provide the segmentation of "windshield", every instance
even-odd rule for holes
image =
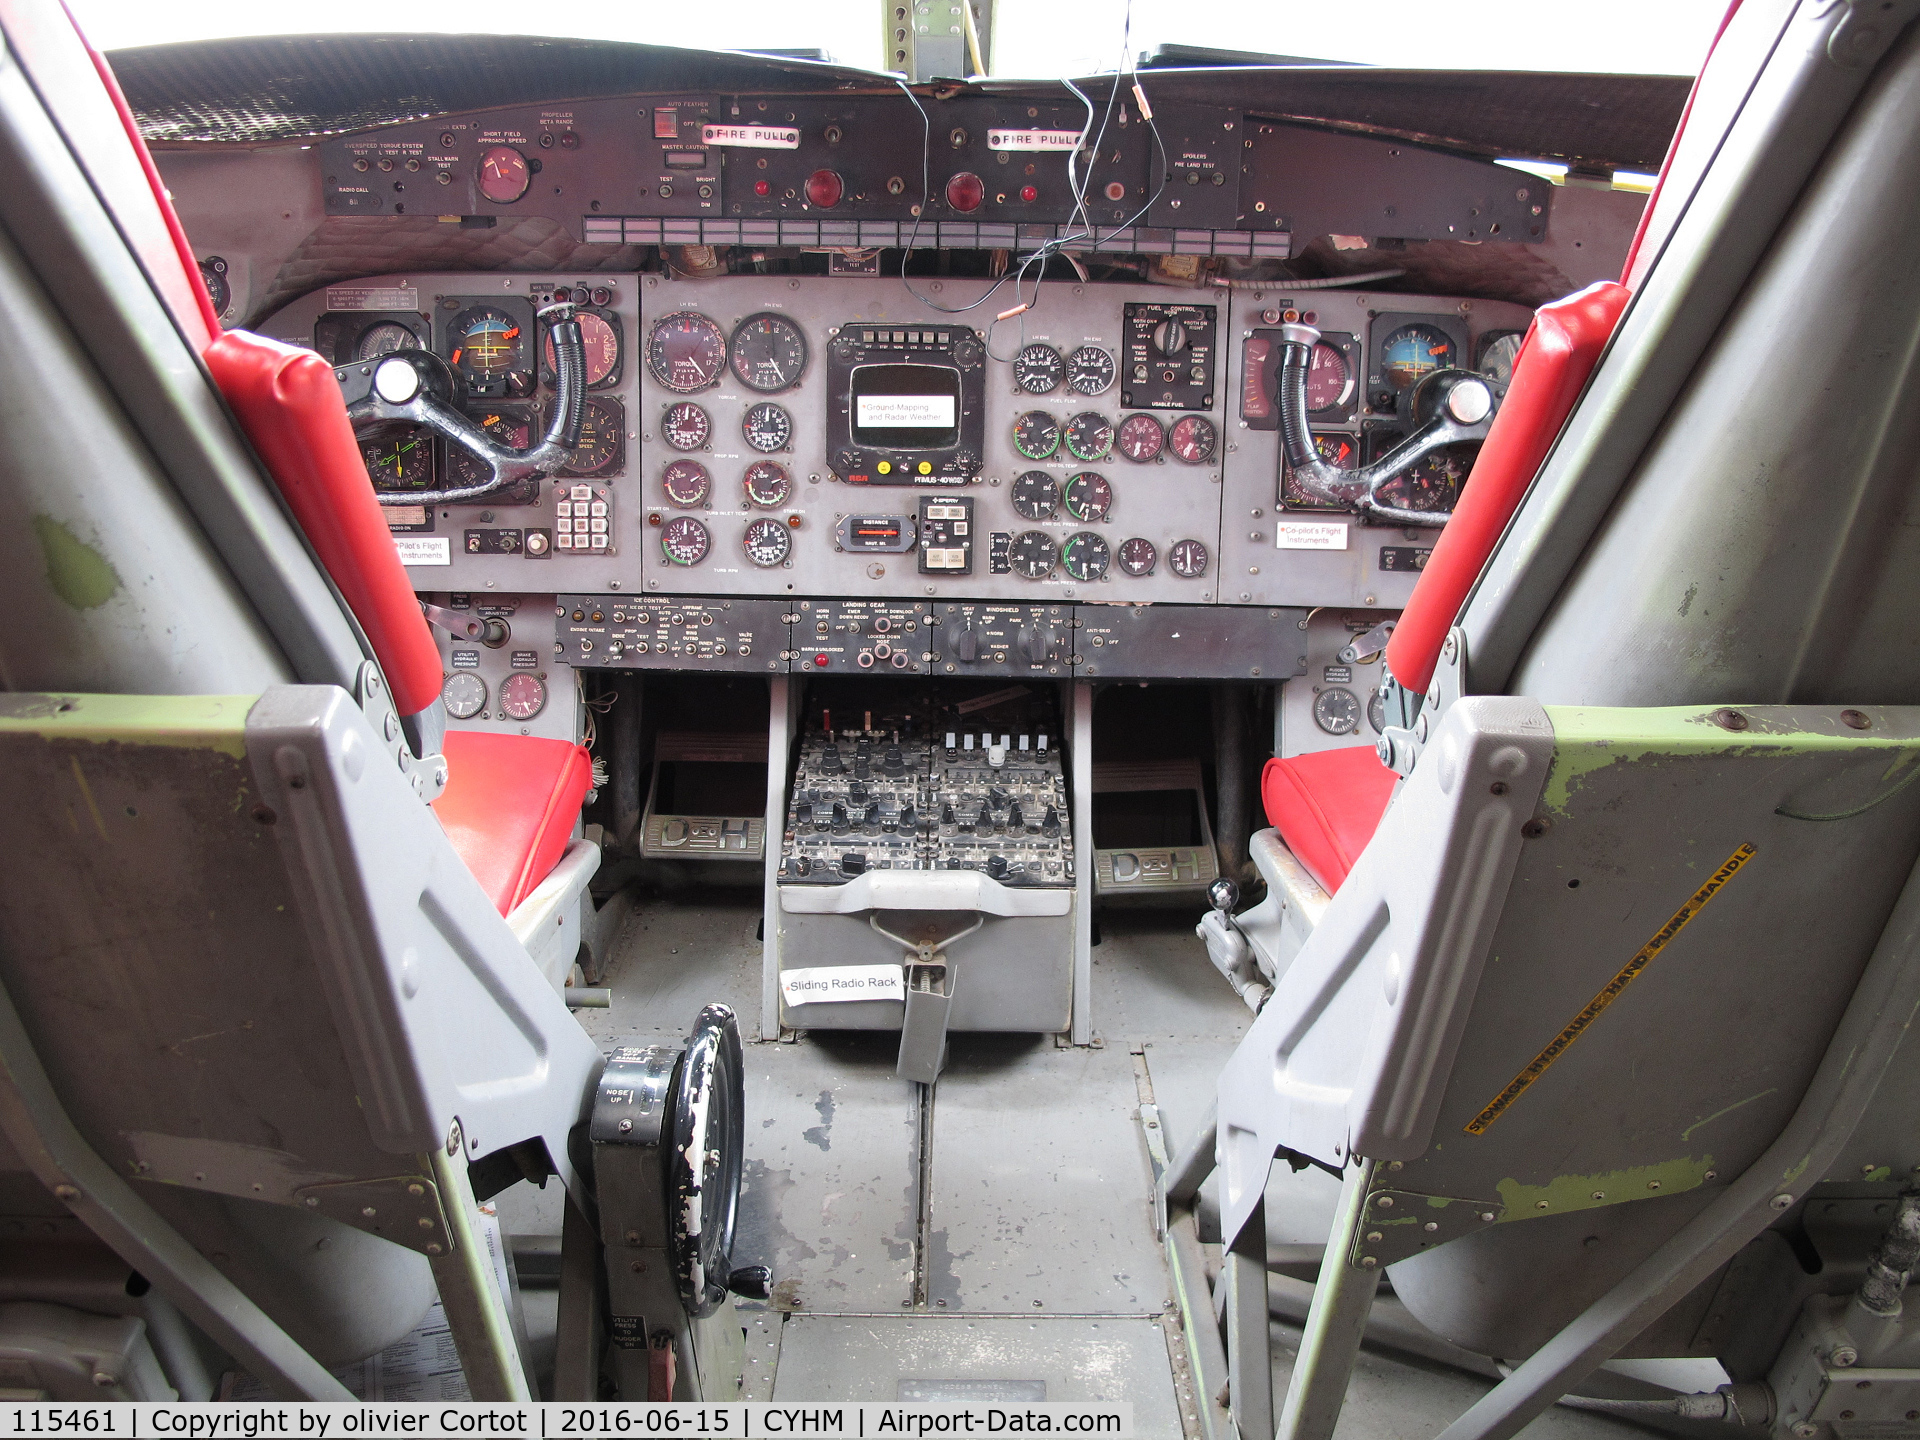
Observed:
[[[1041,0],[994,0],[988,42],[988,66],[995,76],[1038,78],[1099,73],[1161,46],[1185,46],[1407,68],[1556,70],[1688,75],[1696,72],[1724,12],[1725,0],[1471,0],[1443,6],[1428,0],[1373,0],[1363,9],[1329,0],[1254,5],[1245,0],[1081,0],[1070,6]],[[250,0],[198,0],[191,5],[125,0],[68,0],[89,40],[104,50],[177,41],[286,33],[397,32],[544,34],[704,48],[818,51],[843,64],[880,69],[882,9],[877,0],[728,0],[721,4],[571,7],[565,18],[517,0],[469,0],[455,8],[435,0],[335,0],[317,21]]]

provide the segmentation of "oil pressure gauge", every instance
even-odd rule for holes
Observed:
[[[1058,548],[1052,537],[1041,531],[1027,531],[1016,537],[1010,549],[1010,560],[1015,571],[1029,579],[1040,580],[1051,574],[1059,558]]]
[[[1070,536],[1061,548],[1061,564],[1070,576],[1078,581],[1092,581],[1103,577],[1109,568],[1110,552],[1107,542],[1097,532],[1083,531]]]
[[[1112,487],[1105,477],[1095,472],[1083,472],[1072,477],[1065,487],[1064,500],[1068,513],[1075,519],[1083,523],[1101,523],[1107,519],[1113,502]]]
[[[1058,484],[1053,477],[1041,471],[1028,471],[1015,480],[1012,491],[1012,502],[1016,511],[1022,518],[1032,521],[1050,520],[1057,510],[1060,498]]]

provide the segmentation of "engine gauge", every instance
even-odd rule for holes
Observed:
[[[671,313],[655,322],[650,332],[647,347],[648,366],[657,381],[670,390],[689,394],[716,384],[727,362],[727,341],[718,324],[694,311]]]
[[[488,689],[483,679],[469,671],[455,671],[448,674],[444,682],[441,697],[448,716],[458,720],[468,720],[480,713],[487,703]]]
[[[703,407],[691,400],[674,403],[665,411],[662,422],[662,435],[673,449],[685,452],[698,450],[706,446],[711,437],[711,421]]]
[[[1023,348],[1013,361],[1013,375],[1017,387],[1026,394],[1041,395],[1050,393],[1058,387],[1065,371],[1065,365],[1059,352],[1051,345],[1036,343]]]
[[[611,401],[590,399],[585,404],[579,441],[571,452],[564,473],[575,476],[595,474],[613,466],[622,449],[621,442],[624,425],[624,412]]]
[[[1059,550],[1052,536],[1040,531],[1028,531],[1016,536],[1010,548],[1009,557],[1014,570],[1029,579],[1040,580],[1051,574],[1059,558]]]
[[[1016,478],[1012,490],[1012,505],[1021,517],[1031,521],[1043,521],[1053,518],[1060,501],[1058,484],[1053,477],[1041,471],[1029,471]]]
[[[1307,407],[1310,413],[1320,413],[1335,409],[1346,403],[1353,393],[1355,380],[1353,372],[1341,350],[1323,342],[1317,342],[1312,348],[1307,377]]]
[[[1152,575],[1158,557],[1156,548],[1152,542],[1142,537],[1132,537],[1123,541],[1119,547],[1117,557],[1120,568],[1128,576],[1137,578]]]
[[[743,543],[746,556],[756,566],[768,568],[782,564],[790,556],[792,541],[789,527],[781,521],[770,517],[762,517],[751,521],[744,532]]]
[[[360,443],[361,454],[374,487],[384,492],[430,489],[433,480],[432,445],[428,432],[412,427],[400,427],[363,438]]]
[[[1013,441],[1017,452],[1029,460],[1043,460],[1055,454],[1060,447],[1061,433],[1057,421],[1047,412],[1037,410],[1024,413],[1014,422]]]
[[[743,485],[747,502],[757,508],[772,509],[785,504],[791,493],[791,480],[784,467],[774,461],[760,461],[750,466],[745,473]]]
[[[1522,331],[1507,330],[1488,334],[1482,338],[1478,367],[1481,374],[1501,385],[1511,382],[1513,368],[1523,341]]]
[[[579,310],[574,313],[581,329],[587,383],[590,387],[602,385],[615,375],[621,359],[621,341],[614,325],[601,315],[590,310]],[[557,374],[556,354],[550,326],[544,336],[543,357],[548,374]]]
[[[353,348],[353,359],[361,361],[372,360],[400,350],[422,348],[418,335],[407,325],[394,321],[385,321],[371,326],[358,337]]]
[[[1095,412],[1084,412],[1073,417],[1068,423],[1064,433],[1067,448],[1074,457],[1085,462],[1096,462],[1105,458],[1111,452],[1115,437],[1115,427],[1103,416]]]
[[[1208,567],[1209,554],[1205,545],[1197,539],[1183,539],[1176,542],[1171,548],[1168,555],[1169,566],[1177,576],[1186,579],[1198,578],[1204,575]]]
[[[1109,546],[1103,537],[1092,531],[1081,531],[1067,538],[1061,549],[1061,564],[1070,576],[1077,581],[1092,581],[1103,577],[1108,569],[1110,558]]]
[[[697,565],[706,558],[710,548],[710,534],[702,522],[690,516],[678,516],[667,521],[661,530],[661,546],[666,559],[673,564],[688,566]]]
[[[497,204],[508,204],[517,201],[526,193],[531,181],[531,167],[521,151],[510,145],[494,145],[486,148],[479,157],[478,188],[485,198]]]
[[[762,402],[750,407],[743,418],[742,425],[743,437],[752,448],[763,453],[772,453],[789,447],[792,435],[792,418],[783,406],[772,402]]]
[[[1382,345],[1380,356],[1381,377],[1396,390],[1408,390],[1437,369],[1446,368],[1455,363],[1455,343],[1435,326],[1421,324],[1410,324],[1395,330]]]
[[[1457,500],[1461,486],[1465,481],[1479,445],[1471,443],[1446,446],[1425,456],[1406,473],[1381,486],[1376,497],[1383,503],[1416,512],[1431,513],[1451,511]]]
[[[548,694],[546,683],[535,674],[520,672],[508,677],[501,685],[499,694],[500,708],[506,717],[518,721],[530,720],[541,713],[547,704]]]
[[[1315,697],[1312,708],[1315,723],[1325,732],[1337,736],[1350,735],[1358,729],[1362,716],[1362,704],[1352,691],[1336,685],[1323,690]]]
[[[1117,449],[1127,459],[1135,463],[1149,463],[1159,458],[1166,442],[1165,431],[1157,418],[1147,414],[1134,414],[1126,418],[1117,429]]]
[[[1101,523],[1107,519],[1113,502],[1112,487],[1105,477],[1095,472],[1083,472],[1072,477],[1065,486],[1064,502],[1069,515],[1083,523]]]
[[[524,450],[530,447],[533,420],[527,412],[516,408],[499,407],[494,409],[470,411],[470,416],[484,433],[497,444],[510,449]],[[487,478],[487,471],[478,459],[458,445],[450,443],[446,447],[449,473],[454,483],[461,486],[479,484]],[[517,482],[487,497],[489,504],[531,503],[538,499],[539,487],[538,477]]]
[[[736,327],[729,346],[730,362],[735,375],[749,388],[760,393],[775,393],[792,387],[802,378],[808,362],[808,346],[803,332],[786,316],[763,311],[748,317]]]
[[[711,492],[711,481],[709,473],[699,462],[689,459],[672,461],[665,469],[662,479],[663,489],[669,502],[680,508],[689,509],[704,504]]]
[[[454,320],[447,333],[452,348],[447,359],[470,381],[486,387],[506,381],[510,374],[530,368],[524,358],[522,326],[519,321],[493,306],[477,306],[464,311]]]
[[[1173,425],[1169,434],[1169,446],[1176,458],[1184,463],[1196,465],[1208,463],[1214,456],[1217,445],[1217,432],[1211,420],[1199,415],[1186,415]]]
[[[1105,349],[1095,346],[1086,346],[1075,351],[1068,361],[1068,382],[1071,388],[1080,394],[1090,396],[1101,394],[1112,385],[1116,374],[1114,357]]]

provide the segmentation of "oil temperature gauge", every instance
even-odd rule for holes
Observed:
[[[500,708],[506,717],[519,721],[530,720],[541,713],[547,703],[548,695],[546,684],[535,674],[520,672],[512,675],[502,683],[500,691]]]
[[[443,685],[442,700],[448,716],[460,720],[471,719],[485,708],[488,697],[488,688],[481,678],[469,671],[455,671],[447,675]]]
[[[750,505],[764,509],[773,509],[785,504],[791,493],[791,483],[787,471],[776,462],[762,461],[754,464],[746,470],[743,483],[746,499]]]
[[[791,539],[789,527],[781,521],[770,517],[761,517],[749,523],[745,531],[743,543],[746,556],[754,565],[764,568],[774,567],[786,561],[791,553]]]
[[[1134,414],[1124,420],[1117,430],[1117,447],[1125,458],[1135,463],[1149,463],[1159,458],[1166,444],[1166,434],[1158,419],[1150,414]]]
[[[683,452],[698,450],[706,446],[711,438],[711,421],[703,407],[692,401],[682,401],[671,406],[666,410],[662,423],[662,434],[672,448]]]
[[[1072,477],[1065,486],[1064,498],[1066,509],[1073,518],[1084,523],[1101,523],[1107,519],[1113,502],[1113,490],[1105,477],[1095,472],[1083,472]]]
[[[1133,537],[1125,540],[1120,545],[1117,556],[1120,568],[1127,576],[1138,578],[1152,575],[1158,557],[1156,548],[1151,541],[1141,537]]]
[[[1108,351],[1096,346],[1086,346],[1075,351],[1068,361],[1068,382],[1072,389],[1082,395],[1093,396],[1103,393],[1114,382],[1116,371],[1114,358]]]
[[[1106,418],[1094,412],[1085,412],[1075,416],[1069,421],[1065,431],[1065,439],[1068,450],[1076,458],[1084,462],[1096,462],[1105,458],[1111,451],[1115,436],[1114,427]]]
[[[1010,557],[1013,568],[1027,579],[1041,580],[1051,574],[1059,558],[1059,551],[1053,538],[1042,531],[1027,531],[1016,537],[1010,549]]]
[[[762,453],[772,453],[789,447],[792,434],[792,418],[783,406],[772,402],[762,402],[750,407],[742,418],[742,436],[752,448]]]
[[[1312,709],[1315,722],[1324,732],[1337,736],[1343,736],[1354,733],[1360,724],[1362,709],[1359,699],[1351,690],[1336,686],[1327,688],[1315,697]]]
[[[1033,521],[1044,521],[1052,518],[1058,507],[1060,498],[1058,485],[1054,477],[1040,471],[1028,471],[1015,480],[1012,491],[1012,503],[1017,513],[1023,518]]]
[[[1181,539],[1171,547],[1168,557],[1170,567],[1177,576],[1187,579],[1199,578],[1205,574],[1209,561],[1208,550],[1202,542],[1196,539]]]
[[[688,516],[680,516],[667,521],[661,532],[661,546],[666,559],[673,564],[688,566],[697,565],[706,558],[710,548],[710,534],[703,522]]]
[[[1029,460],[1044,460],[1055,454],[1060,446],[1061,434],[1058,422],[1048,413],[1036,410],[1024,413],[1014,422],[1013,441],[1017,452]]]
[[[711,480],[707,469],[695,460],[683,459],[670,462],[663,474],[663,488],[669,502],[679,508],[688,509],[699,506],[706,501],[711,491]]]
[[[1060,383],[1065,367],[1060,353],[1051,346],[1043,343],[1034,343],[1023,348],[1013,361],[1013,373],[1016,385],[1024,394],[1043,395],[1053,392]]]
[[[1174,424],[1169,435],[1169,444],[1176,458],[1184,463],[1195,465],[1208,463],[1214,455],[1217,443],[1217,433],[1211,420],[1199,415],[1186,415]]]
[[[1108,544],[1098,533],[1083,530],[1067,538],[1061,550],[1061,564],[1069,575],[1077,581],[1092,581],[1103,577],[1108,570],[1110,555]]]

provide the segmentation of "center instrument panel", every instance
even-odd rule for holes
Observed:
[[[1449,364],[1503,375],[1531,313],[1520,305],[1439,297],[1048,280],[1017,317],[1011,288],[982,279],[747,275],[692,280],[659,273],[511,275],[464,273],[377,276],[319,290],[273,314],[260,329],[346,365],[406,346],[433,347],[467,380],[473,417],[505,444],[536,439],[553,398],[550,347],[535,312],[560,297],[580,305],[591,382],[583,439],[566,471],[468,505],[431,506],[424,495],[464,480],[463,463],[425,435],[399,429],[362,437],[375,487],[424,498],[385,510],[416,590],[595,597],[696,595],[777,601],[796,646],[815,633],[799,606],[817,596],[921,607],[1288,606],[1400,607],[1439,531],[1377,525],[1319,508],[1292,488],[1280,459],[1277,406],[1278,326],[1298,317],[1323,329],[1308,394],[1318,445],[1337,464],[1374,459],[1406,433],[1405,399],[1423,374]],[[1471,457],[1439,454],[1398,484],[1408,509],[1447,509]],[[968,641],[893,647],[881,630],[882,665],[924,673],[959,663]],[[1059,640],[1022,663],[1070,662],[1074,646]],[[748,647],[755,668],[790,657]],[[644,637],[607,634],[624,657]],[[603,650],[571,663],[620,664]],[[689,669],[713,657],[686,650]]]

